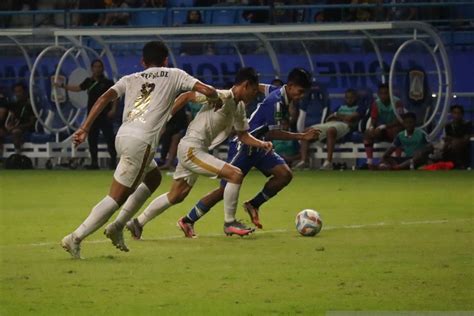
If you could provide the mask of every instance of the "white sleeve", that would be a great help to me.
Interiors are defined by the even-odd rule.
[[[246,116],[245,106],[242,102],[238,102],[240,103],[237,105],[237,109],[234,121],[234,129],[237,131],[245,131],[249,130],[249,125],[248,120]]]
[[[119,98],[125,94],[126,90],[126,84],[127,76],[124,76],[114,84],[111,88],[112,89],[117,93],[118,97]]]
[[[191,91],[198,80],[198,79],[195,78],[191,76],[184,71],[180,69],[176,69],[177,73],[177,84],[178,90],[185,91]]]

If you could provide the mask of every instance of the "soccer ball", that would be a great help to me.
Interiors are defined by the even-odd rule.
[[[322,228],[322,220],[318,212],[310,209],[305,209],[298,213],[296,217],[295,224],[296,222],[296,228],[301,235],[306,236],[314,236],[320,232]]]

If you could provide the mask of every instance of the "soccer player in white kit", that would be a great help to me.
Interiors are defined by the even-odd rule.
[[[71,254],[73,258],[80,258],[80,244],[82,240],[105,224],[115,211],[123,205],[121,214],[123,225],[132,217],[161,182],[161,175],[153,158],[159,141],[159,135],[171,114],[171,110],[177,95],[184,91],[197,91],[206,96],[211,105],[222,105],[215,88],[206,85],[179,69],[166,67],[168,62],[168,50],[162,42],[154,41],[146,44],[143,49],[142,63],[146,70],[123,77],[97,100],[83,124],[73,135],[73,141],[77,146],[86,140],[91,125],[105,107],[113,100],[125,95],[125,105],[122,124],[119,129],[116,138],[116,146],[120,159],[108,195],[97,204],[82,224],[73,232],[62,239],[61,244],[63,248]],[[111,239],[113,244],[122,251],[129,251],[123,240],[122,230],[106,230],[105,234]]]
[[[233,128],[241,142],[249,146],[261,148],[267,151],[272,150],[272,142],[258,140],[248,133],[249,126],[246,116],[245,105],[254,99],[258,92],[258,76],[253,68],[241,68],[236,76],[234,87],[229,90],[217,90],[224,106],[217,110],[206,103],[206,98],[196,92],[187,92],[178,97],[174,106],[173,111],[180,108],[190,101],[201,103],[202,108],[189,126],[185,136],[181,140],[178,146],[178,163],[170,191],[153,200],[141,215],[127,223],[127,228],[135,239],[140,239],[144,225],[173,205],[181,202],[189,194],[199,175],[222,178],[226,180],[227,184],[224,191],[224,232],[228,235],[236,234],[241,236],[250,234],[254,229],[247,227],[235,219],[235,215],[240,187],[243,179],[243,175],[240,169],[215,157],[207,152],[227,139]],[[178,222],[181,229],[186,229]]]

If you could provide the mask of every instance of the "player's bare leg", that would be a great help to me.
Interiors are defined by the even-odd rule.
[[[296,169],[303,169],[308,166],[309,161],[308,154],[309,156],[309,152],[310,142],[305,140],[301,140],[303,141],[300,141],[300,151],[301,159],[295,163],[293,168]]]
[[[310,144],[314,141],[301,140],[300,143],[300,153],[301,157],[300,161],[296,162],[293,167],[295,169],[303,169],[309,166],[309,150]],[[304,132],[306,132],[312,129],[314,129],[310,127],[305,129]]]
[[[333,154],[337,137],[337,132],[336,128],[332,127],[330,127],[327,131],[327,139],[326,143],[327,149],[327,158],[323,165],[322,165],[320,169],[323,170],[332,170],[333,168],[332,166]]]
[[[382,138],[383,134],[381,129],[375,128],[376,129],[373,128],[366,130],[364,136],[364,145],[367,158],[367,164],[369,169],[372,169],[373,163],[374,142],[377,140]]]

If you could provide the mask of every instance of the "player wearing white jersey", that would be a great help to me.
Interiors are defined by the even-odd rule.
[[[160,132],[170,116],[173,103],[176,97],[180,92],[192,90],[205,95],[211,104],[220,106],[221,102],[214,88],[206,85],[181,70],[173,68],[167,68],[168,56],[168,50],[162,42],[153,41],[146,44],[143,49],[142,63],[146,70],[123,77],[97,100],[84,123],[73,135],[73,141],[77,146],[86,140],[91,125],[106,106],[112,101],[125,95],[125,105],[122,124],[119,129],[116,139],[116,146],[120,159],[108,195],[96,205],[83,223],[72,233],[64,237],[61,243],[62,247],[75,258],[80,258],[80,242],[99,228],[123,205],[121,216],[117,222],[125,224],[136,212],[161,183],[161,175],[153,158],[159,141]],[[129,251],[123,240],[122,229],[116,229],[115,225],[110,229],[106,229],[105,234],[117,248],[123,251]]]
[[[135,239],[141,238],[144,225],[173,205],[181,202],[188,195],[199,175],[202,175],[224,179],[228,182],[224,192],[224,230],[227,235],[237,234],[242,236],[250,233],[254,230],[247,227],[235,219],[236,208],[243,175],[240,169],[209,154],[208,151],[227,139],[233,128],[240,140],[247,145],[264,149],[268,151],[272,150],[272,143],[258,140],[248,133],[249,125],[246,117],[245,106],[256,97],[258,90],[258,76],[253,68],[241,68],[237,74],[234,86],[229,90],[218,90],[219,97],[223,100],[223,106],[217,110],[207,104],[205,98],[197,93],[191,92],[186,93],[177,98],[173,110],[177,110],[190,101],[202,103],[202,108],[189,126],[185,136],[178,145],[178,165],[174,174],[174,179],[170,191],[160,196],[150,203],[141,215],[126,224]],[[177,222],[182,229],[186,229]]]

